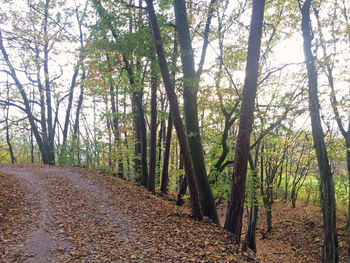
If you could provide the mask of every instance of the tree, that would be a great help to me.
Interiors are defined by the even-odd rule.
[[[194,64],[194,57],[188,23],[186,7],[184,0],[174,0],[174,5],[177,31],[178,35],[184,80],[184,114],[188,139],[196,177],[201,205],[203,214],[212,219],[215,223],[219,224],[219,220],[216,209],[215,204],[207,175],[203,153],[203,148],[200,134],[198,117],[197,94],[199,84],[199,80],[201,68],[200,67],[197,75]],[[209,11],[209,18],[210,20],[213,12],[211,8]],[[206,32],[209,30],[210,21],[206,23],[208,28]],[[201,62],[200,66],[203,67],[204,57]],[[208,41],[207,36],[206,36],[204,41]],[[215,0],[211,2],[212,5],[215,1]],[[205,56],[205,52],[202,56]]]
[[[185,172],[189,187],[192,212],[192,216],[196,218],[202,218],[202,216],[198,194],[196,179],[187,139],[186,133],[183,125],[175,92],[171,79],[167,63],[165,57],[164,49],[162,44],[160,32],[156,15],[154,10],[153,1],[151,0],[146,0],[147,6],[147,10],[153,35],[156,50],[158,58],[158,62],[161,72],[163,81],[166,91],[169,103],[174,124],[179,142],[184,163]]]
[[[6,82],[7,100],[4,106],[5,106],[5,124],[6,136],[6,140],[11,159],[11,163],[14,164],[16,161],[16,159],[14,155],[12,144],[10,138],[10,131],[9,114],[9,110],[10,106],[9,97],[10,88],[8,84],[8,79]]]
[[[258,77],[259,61],[263,21],[265,0],[254,0],[251,21],[251,25],[248,43],[248,51],[245,78],[243,89],[241,110],[240,115],[239,128],[235,152],[234,167],[232,178],[231,189],[229,197],[226,218],[224,227],[234,235],[234,239],[240,243],[241,235],[243,210],[248,157],[250,145],[250,137],[254,116],[253,117]]]
[[[148,190],[154,193],[155,191],[156,164],[156,148],[157,120],[157,88],[158,82],[157,78],[156,63],[154,56],[151,60],[151,127],[150,131],[151,135],[150,150],[150,158],[149,173],[148,182],[147,186]]]
[[[80,68],[83,62],[85,57],[84,54],[85,45],[84,44],[84,37],[82,28],[86,14],[87,2],[85,8],[83,15],[79,14],[78,6],[76,6],[75,10],[75,14],[78,25],[79,31],[80,52],[79,57],[77,64],[74,69],[73,75],[71,81],[70,87],[68,95],[68,102],[66,114],[64,123],[63,134],[63,140],[62,144],[65,145],[68,134],[68,129],[70,117],[71,112],[72,108],[74,94],[74,90],[76,86]]]
[[[169,162],[170,150],[172,134],[173,126],[173,122],[170,108],[169,110],[169,114],[167,123],[167,127],[165,143],[165,148],[163,158],[163,167],[162,172],[161,187],[161,191],[165,194],[169,193],[168,192],[169,174],[168,175],[169,166]],[[175,37],[174,39],[173,50],[173,54],[171,64],[172,62],[171,69],[172,67],[171,75],[173,86],[174,87],[175,87],[176,67],[176,63],[178,56],[178,43]]]
[[[317,8],[314,8],[314,13],[317,21],[318,31],[320,39],[320,45],[322,49],[323,55],[323,59],[320,63],[327,77],[328,83],[330,90],[330,100],[336,122],[339,130],[345,141],[346,160],[349,186],[350,184],[350,114],[341,114],[341,108],[345,106],[340,103],[341,99],[337,96],[334,72],[337,68],[336,61],[336,53],[338,49],[337,45],[339,41],[337,31],[342,29],[335,28],[333,20],[336,20],[337,14],[337,2],[336,4],[334,8],[333,13],[330,18],[332,19],[331,36],[331,43],[333,46],[333,54],[329,54],[327,50],[327,41],[323,33],[323,25]],[[339,24],[345,23],[349,24],[347,10],[344,1],[343,3],[344,5],[340,11],[343,15],[345,21],[338,21]],[[348,196],[348,218],[346,227],[350,229],[350,190]],[[350,34],[349,30],[345,30],[345,36],[348,40],[348,44],[350,44]],[[347,128],[346,126],[346,122],[348,122]],[[342,67],[340,64],[338,67]]]
[[[336,206],[333,177],[330,166],[324,139],[323,129],[321,124],[320,107],[318,97],[318,76],[315,64],[315,58],[312,52],[312,32],[310,14],[310,8],[313,0],[306,0],[302,5],[301,0],[298,0],[299,6],[302,16],[302,22],[301,26],[303,38],[305,61],[308,77],[308,88],[310,113],[313,139],[316,153],[319,171],[321,180],[320,185],[321,202],[323,214],[324,227],[324,239],[322,259],[324,263],[333,263],[338,262],[338,241],[336,227]]]
[[[52,67],[52,63],[55,58],[55,52],[64,52],[56,49],[57,44],[70,39],[66,28],[69,24],[70,12],[66,12],[66,17],[62,17],[56,1],[45,0],[37,3],[32,3],[28,2],[23,16],[13,13],[17,22],[9,31],[0,30],[0,49],[7,68],[6,73],[11,76],[14,83],[17,87],[24,105],[24,111],[27,116],[32,131],[41,153],[44,164],[55,164],[55,137],[59,104],[60,100],[56,103],[56,110],[52,101],[54,96],[58,97],[54,90],[59,84],[63,84],[63,73],[62,65],[57,64],[56,68]],[[37,88],[35,94],[38,98],[37,103],[34,104],[35,108],[39,110],[40,114],[36,115],[36,110],[31,107],[28,95],[28,89],[31,85]],[[56,20],[51,17],[57,16]],[[23,68],[19,68],[22,64]],[[58,73],[57,68],[60,68]]]
[[[131,19],[128,27],[129,31],[123,35],[119,32],[119,28],[114,26],[112,18],[118,20],[116,21],[122,20],[125,26],[125,19],[120,19],[119,17],[115,17],[109,14],[102,4],[100,0],[94,0],[93,2],[98,13],[101,19],[103,32],[107,29],[109,30],[115,42],[113,44],[121,56],[128,78],[132,96],[133,108],[135,115],[135,129],[137,142],[135,146],[136,154],[141,153],[141,184],[147,187],[148,177],[147,148],[147,133],[143,105],[143,77],[138,78],[138,75],[145,75],[143,74],[139,74],[141,71],[141,56],[136,53],[136,61],[133,60],[132,47],[130,48],[127,41],[124,45],[119,45],[120,38],[124,37],[128,38],[128,36],[132,35],[133,25]],[[140,28],[140,32],[145,28]],[[138,24],[142,24],[140,20]],[[141,10],[142,6],[140,6]]]

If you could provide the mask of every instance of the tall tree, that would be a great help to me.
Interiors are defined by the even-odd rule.
[[[176,23],[180,48],[180,52],[184,77],[184,114],[191,156],[192,157],[201,204],[203,214],[212,219],[215,223],[219,224],[219,221],[213,196],[210,186],[206,170],[202,143],[200,134],[198,116],[197,95],[200,73],[197,75],[195,70],[194,57],[191,40],[187,15],[185,0],[174,0],[174,4]],[[203,67],[205,50],[204,50],[199,69],[201,73]],[[206,31],[205,41],[207,41],[210,21],[206,23],[208,28]],[[211,8],[209,11],[209,18],[211,18],[213,11]],[[209,44],[205,42],[204,46]],[[213,4],[216,1],[212,1]]]
[[[234,167],[232,178],[231,189],[228,202],[227,213],[224,227],[234,235],[234,239],[240,243],[241,235],[243,210],[247,169],[247,165],[250,146],[250,135],[252,130],[252,126],[254,118],[254,109],[258,78],[259,62],[261,42],[265,0],[253,0],[251,23],[248,44],[248,49],[245,80],[244,82],[238,134],[235,152]]]
[[[196,218],[202,218],[197,186],[195,174],[186,134],[182,121],[176,94],[170,75],[168,65],[166,61],[165,54],[159,27],[152,0],[146,0],[148,13],[158,59],[159,68],[160,68],[169,103],[173,120],[180,146],[181,151],[184,161],[184,165],[186,177],[187,178],[190,192],[190,197],[192,212],[192,216]]]
[[[305,60],[305,64],[307,69],[308,79],[308,85],[309,103],[313,138],[317,159],[321,182],[320,183],[320,191],[324,225],[324,239],[322,259],[324,263],[334,263],[338,262],[338,241],[336,227],[336,205],[333,178],[325,144],[323,129],[321,124],[320,107],[318,97],[318,75],[315,63],[315,58],[312,52],[312,38],[313,40],[310,13],[310,8],[313,0],[305,0],[303,4],[298,0],[299,6],[302,16],[302,22],[301,27],[302,31]]]
[[[165,143],[165,148],[163,158],[162,180],[161,181],[161,191],[165,194],[169,193],[168,192],[169,174],[168,174],[170,150],[171,142],[173,127],[173,122],[170,108],[169,110],[169,114],[167,123],[167,127]],[[172,57],[171,66],[171,75],[173,86],[174,88],[175,86],[176,70],[176,64],[178,56],[178,42],[175,36],[174,38],[173,53]],[[174,34],[176,35],[176,29]]]
[[[70,118],[71,110],[72,110],[73,100],[74,90],[76,86],[79,73],[80,69],[81,66],[85,57],[84,54],[84,42],[83,25],[84,19],[86,16],[86,12],[87,4],[86,4],[84,12],[82,15],[79,12],[78,6],[76,4],[75,11],[75,15],[79,30],[79,37],[80,47],[79,58],[75,67],[73,73],[69,90],[68,97],[68,102],[66,114],[64,123],[63,132],[63,144],[65,144],[68,135],[68,131]]]
[[[151,138],[150,143],[150,158],[149,173],[148,182],[147,186],[148,190],[154,193],[155,191],[156,164],[156,152],[157,154],[156,147],[157,121],[157,87],[158,83],[157,79],[156,62],[154,55],[151,62],[151,125],[150,134]]]
[[[323,33],[323,28],[318,8],[314,8],[314,13],[316,17],[317,22],[321,48],[322,48],[324,58],[321,64],[323,66],[328,82],[330,90],[330,99],[333,111],[338,128],[345,141],[346,159],[348,178],[349,186],[350,184],[350,112],[343,117],[341,111],[342,106],[336,91],[336,84],[334,80],[334,69],[336,69],[336,54],[328,54],[327,47],[327,43],[325,37]],[[331,34],[334,53],[337,48],[338,36],[337,31],[332,22]],[[346,227],[350,229],[350,191],[348,191],[348,218]],[[344,5],[342,12],[345,18],[345,22],[348,23],[348,15],[346,9]],[[333,13],[330,17],[333,21],[337,15],[335,6],[333,12]],[[348,40],[348,44],[350,44],[350,32],[348,29],[346,34]],[[348,123],[346,126],[346,121]]]
[[[102,4],[100,0],[94,0],[93,2],[102,22],[102,26],[107,27],[116,43],[112,43],[121,55],[128,78],[132,96],[134,113],[135,113],[135,129],[137,137],[136,150],[140,150],[141,156],[141,184],[147,187],[148,177],[147,148],[147,133],[143,105],[143,89],[142,87],[143,83],[137,77],[136,71],[140,73],[141,67],[140,57],[137,56],[136,62],[131,59],[133,56],[130,51],[128,46],[119,45],[120,40],[123,36],[118,34],[120,28],[116,28],[112,22],[113,16],[109,14],[106,8]],[[129,15],[130,21],[128,27],[130,31],[126,34],[130,36],[133,34],[132,22]],[[139,6],[142,10],[142,5]],[[136,70],[134,69],[136,65]]]
[[[11,76],[21,95],[25,108],[25,113],[27,114],[30,125],[42,155],[42,159],[45,164],[55,164],[54,145],[54,128],[52,124],[51,90],[51,83],[49,77],[48,71],[49,47],[48,49],[50,39],[48,35],[48,12],[50,3],[46,1],[42,11],[44,15],[42,19],[43,27],[41,30],[44,39],[33,39],[33,44],[32,50],[35,58],[34,62],[36,70],[35,74],[37,78],[36,80],[28,79],[37,85],[40,96],[40,116],[41,132],[39,132],[39,128],[37,124],[35,116],[33,114],[25,87],[22,83],[21,79],[18,76],[18,71],[10,60],[10,58],[4,45],[2,31],[0,31],[0,49],[6,64],[9,70],[6,72]],[[34,16],[33,12],[36,11],[30,6],[31,11],[32,11],[30,15]],[[41,72],[44,72],[44,82],[41,78]],[[44,62],[44,67],[40,60],[41,58]],[[46,117],[46,110],[50,112]],[[22,46],[23,49],[29,48],[26,46]],[[42,51],[39,47],[43,47]],[[43,57],[39,56],[43,53]]]

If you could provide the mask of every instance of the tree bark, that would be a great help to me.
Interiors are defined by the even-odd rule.
[[[189,186],[190,191],[191,211],[193,217],[200,219],[202,218],[202,216],[199,199],[194,169],[189,149],[189,145],[187,139],[184,127],[182,123],[179,107],[174,87],[172,83],[168,67],[165,56],[164,49],[162,44],[160,32],[157,19],[156,17],[152,0],[146,0],[148,13],[152,30],[154,41],[155,46],[158,57],[158,61],[169,102],[174,124],[177,134],[182,154],[183,154],[185,171]]]
[[[184,0],[174,0],[174,4],[176,23],[181,54],[182,67],[184,78],[184,91],[183,95],[184,103],[184,114],[187,134],[196,177],[203,215],[207,216],[213,220],[217,224],[219,224],[219,220],[213,196],[207,175],[199,127],[197,97],[197,93],[199,80],[195,70],[194,57],[188,23],[186,9],[186,5]]]
[[[180,186],[180,190],[179,191],[176,205],[178,206],[182,206],[184,202],[183,198],[187,191],[188,184],[185,176],[184,176]]]
[[[74,69],[71,82],[68,99],[68,103],[63,132],[63,142],[61,143],[65,144],[68,134],[68,129],[70,116],[72,108],[73,101],[74,89],[76,85],[76,81],[78,76],[80,67],[83,61],[84,57],[80,53],[78,62]],[[79,15],[78,9],[76,6],[75,13],[79,29],[80,44],[80,48],[83,49],[84,45],[83,42],[84,42],[83,38],[82,25],[82,21]]]
[[[14,156],[13,150],[10,138],[9,127],[9,106],[7,106],[6,109],[5,127],[6,131],[6,140],[8,147],[11,159],[11,163],[14,164],[16,162],[16,158]]]
[[[169,175],[168,174],[169,160],[170,152],[171,140],[172,136],[173,122],[171,114],[171,110],[169,108],[169,115],[168,117],[165,147],[163,159],[162,179],[161,182],[161,191],[165,194],[169,193],[168,192]],[[172,70],[171,75],[173,86],[174,88],[175,86],[176,70],[176,63],[178,56],[178,43],[175,37],[174,39],[173,53],[172,60]],[[176,29],[175,31],[175,36],[176,34]]]
[[[54,137],[55,133],[53,125],[52,109],[51,94],[51,89],[49,71],[49,43],[48,30],[49,8],[50,0],[46,0],[45,4],[44,25],[44,45],[43,49],[44,57],[44,64],[43,62],[44,70],[44,76],[45,90],[46,100],[47,122],[47,130],[48,134],[47,141],[47,146],[46,144],[47,152],[48,164],[55,165],[55,154]]]
[[[342,118],[339,111],[339,105],[336,93],[334,82],[334,78],[333,74],[334,64],[331,63],[329,59],[325,59],[324,64],[329,86],[331,90],[330,95],[330,99],[333,111],[337,125],[341,133],[345,140],[346,153],[347,161],[347,166],[349,186],[350,186],[350,112],[348,118],[348,126],[346,131],[345,126],[343,123]],[[320,41],[322,48],[324,57],[327,58],[329,57],[327,51],[325,42],[326,42],[323,36],[322,27],[321,22],[319,18],[319,11],[315,10],[315,14],[319,30],[320,37]],[[349,196],[348,201],[349,201],[348,206],[348,218],[347,222],[346,227],[350,229],[350,191],[348,191]],[[345,16],[346,21],[349,21],[346,14],[346,10],[344,10],[343,13]],[[350,32],[348,35],[349,39],[348,39],[350,44]],[[336,41],[335,39],[332,41]]]
[[[320,175],[320,191],[324,225],[324,235],[323,254],[322,258],[324,263],[333,263],[338,262],[338,241],[336,227],[336,205],[334,189],[334,184],[324,139],[323,129],[321,123],[318,96],[318,78],[315,63],[315,59],[312,53],[312,32],[310,16],[310,9],[312,0],[305,0],[305,1],[302,7],[300,6],[302,17],[302,29],[305,60],[308,76],[308,83],[309,103],[313,138],[318,164]],[[300,5],[300,0],[298,1]]]
[[[239,243],[241,239],[242,222],[245,188],[248,156],[250,148],[250,136],[254,119],[254,110],[258,76],[260,50],[265,1],[263,0],[254,0],[252,13],[250,33],[248,43],[248,52],[245,78],[242,97],[242,101],[238,134],[235,152],[234,167],[232,178],[231,188],[228,203],[226,219],[224,228],[233,233],[234,239]]]
[[[151,68],[151,122],[150,133],[151,137],[150,146],[150,156],[149,175],[148,180],[147,189],[153,193],[155,192],[156,165],[156,160],[157,152],[156,147],[157,142],[156,138],[157,132],[157,87],[158,83],[157,78],[157,74],[155,64],[156,62],[152,55]]]
[[[161,182],[161,191],[165,194],[169,193],[168,192],[169,174],[168,176],[169,162],[170,150],[172,134],[173,123],[172,121],[171,112],[169,112],[168,123],[167,130],[165,147],[163,159],[162,179]]]

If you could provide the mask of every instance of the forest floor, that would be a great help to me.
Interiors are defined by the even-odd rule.
[[[38,165],[0,165],[0,262],[7,262],[177,262],[244,262],[251,258],[251,253],[242,253],[237,246],[231,243],[227,232],[206,220],[200,222],[189,217],[189,209],[176,207],[174,203],[158,195],[152,195],[138,185],[91,170],[80,168],[63,168]],[[299,203],[293,210],[289,203],[275,202],[273,209],[273,231],[263,238],[265,219],[264,212],[260,209],[260,222],[257,233],[257,257],[260,262],[320,262],[322,241],[322,216],[319,209]],[[350,233],[339,230],[340,262],[345,262],[346,248],[350,243]],[[225,206],[219,211],[223,220]],[[340,227],[344,218],[340,217]]]
[[[172,203],[157,195],[152,195],[135,184],[101,174],[97,171],[79,168],[64,168],[28,165],[0,165],[0,262],[31,262],[35,263],[60,262],[198,262],[243,262],[244,255],[237,251],[237,246],[230,243],[227,232],[206,220],[201,222],[190,218],[187,209],[179,209]]]
[[[265,209],[259,206],[259,216],[256,235],[257,252],[256,257],[260,262],[273,263],[315,263],[321,262],[323,238],[323,218],[321,208],[315,206],[298,200],[295,208],[292,208],[291,201],[287,202],[276,200],[272,207],[272,231],[266,235],[267,226]],[[337,226],[339,249],[339,262],[346,263],[348,254],[350,250],[350,231],[344,229],[346,222],[346,217],[338,212],[337,219]],[[219,206],[218,211],[222,226],[225,219],[226,203]],[[246,210],[244,213],[244,220],[242,232],[242,240],[244,240],[244,236],[247,224]]]

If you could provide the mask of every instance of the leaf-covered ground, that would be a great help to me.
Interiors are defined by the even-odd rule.
[[[319,208],[311,205],[307,205],[302,202],[297,202],[296,208],[292,208],[291,203],[277,200],[273,203],[272,214],[272,231],[266,235],[266,231],[267,227],[265,210],[261,206],[259,209],[259,217],[257,229],[257,257],[260,262],[273,263],[316,263],[321,262],[323,238],[323,220],[322,213]],[[346,231],[342,228],[345,224],[346,218],[339,213],[337,218],[339,249],[339,262],[345,263],[350,245],[350,231]],[[220,206],[219,212],[221,221],[224,222],[224,217],[226,206]],[[246,215],[244,215],[245,222],[243,228],[243,232],[242,239],[244,239],[244,233],[246,229]]]
[[[230,243],[226,232],[207,221],[197,221],[189,217],[187,209],[180,210],[172,203],[156,195],[152,195],[137,185],[90,170],[78,168],[61,168],[45,166],[11,165],[1,165],[0,170],[0,207],[1,215],[0,242],[1,262],[161,262],[243,262],[241,252],[236,252],[237,247]]]
[[[112,177],[108,177],[96,171],[79,168],[63,168],[44,166],[12,165],[0,165],[0,248],[1,262],[176,262],[245,262],[252,258],[252,253],[243,253],[229,241],[228,233],[207,221],[197,221],[189,217],[189,210],[185,208],[177,208],[174,203],[158,195],[152,195],[138,185]],[[257,257],[260,262],[272,263],[276,262],[320,262],[322,241],[322,216],[319,209],[299,203],[294,210],[290,204],[276,201],[273,207],[273,231],[262,239],[265,227],[265,212],[260,208],[260,218],[257,233]],[[346,262],[346,249],[350,244],[350,233],[339,229],[340,262]],[[340,217],[339,226],[343,226],[344,218]],[[223,220],[225,205],[220,213]]]

